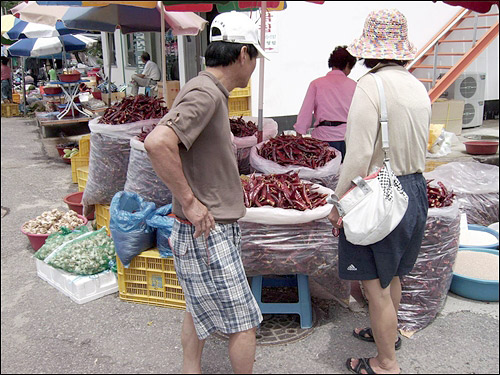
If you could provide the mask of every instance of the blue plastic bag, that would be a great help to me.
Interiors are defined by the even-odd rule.
[[[110,207],[110,230],[115,246],[116,253],[121,261],[125,268],[128,268],[132,259],[138,254],[155,246],[156,238],[156,230],[148,225],[147,220],[155,213],[156,205],[152,202],[148,202],[136,193],[120,191],[116,193],[112,199]]]
[[[168,204],[157,209],[151,218],[147,219],[147,224],[152,227],[157,229],[157,247],[159,251],[161,257],[169,257],[173,256],[171,247],[170,246],[168,240],[171,234],[172,229],[175,218],[167,215],[171,214],[172,210],[172,204]]]

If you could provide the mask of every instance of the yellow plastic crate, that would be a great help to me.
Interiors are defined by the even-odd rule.
[[[15,103],[2,103],[1,106],[1,117],[9,117],[20,116],[19,105]]]
[[[21,97],[19,93],[13,93],[12,95],[12,99],[13,103],[15,103],[19,104],[20,102],[20,97]]]
[[[79,156],[89,156],[90,150],[90,135],[85,135],[84,137],[83,135],[79,141]]]
[[[117,256],[117,271],[119,290],[119,295],[122,300],[131,302],[185,310],[185,298],[183,292],[176,275],[173,257],[161,258],[158,249],[154,248],[143,252],[132,260],[128,269],[124,267]]]
[[[77,169],[78,190],[80,192],[84,191],[87,181],[88,177],[88,173],[89,167],[87,166],[83,167]]]
[[[79,151],[78,153],[71,157],[72,182],[74,183],[78,183],[77,173],[77,169],[81,167],[88,166],[89,164],[89,156],[80,156],[80,155]]]
[[[229,98],[228,102],[229,108],[229,113],[246,111],[250,110],[250,97],[238,97],[234,98]]]
[[[96,225],[99,230],[101,228],[106,226],[107,234],[110,235],[110,205],[96,204],[95,207],[95,213]]]
[[[229,116],[231,117],[236,116],[251,116],[251,111],[237,111],[235,112],[229,112]]]
[[[248,84],[245,88],[237,88],[233,89],[230,93],[230,98],[237,97],[247,97],[251,95],[251,89],[250,80]]]

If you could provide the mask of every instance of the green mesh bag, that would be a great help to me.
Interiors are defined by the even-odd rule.
[[[113,241],[111,237],[107,236],[105,227],[100,230],[86,233],[71,241],[65,243],[60,246],[44,259],[45,263],[73,274],[82,275],[93,275],[104,271],[110,268],[110,260],[114,259],[116,255]]]
[[[44,244],[33,256],[38,259],[43,261],[49,255],[56,249],[63,244],[72,240],[80,236],[85,233],[89,232],[89,228],[86,226],[82,226],[77,228],[72,231],[66,227],[62,227],[59,231],[50,235],[46,240]]]

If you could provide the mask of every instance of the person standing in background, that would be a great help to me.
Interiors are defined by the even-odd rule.
[[[11,70],[8,64],[10,60],[5,56],[1,56],[1,95],[2,103],[12,103],[12,81]]]
[[[352,99],[356,86],[356,82],[347,77],[356,63],[356,58],[351,55],[347,50],[347,46],[337,46],[331,54],[328,61],[328,65],[331,70],[326,75],[311,82],[308,89],[294,127],[297,132],[302,135],[306,134],[311,125],[313,114],[315,119],[312,137],[325,141],[342,153],[342,163],[346,152],[344,137],[345,137],[347,117]]]
[[[47,68],[48,69],[48,73],[50,81],[56,81],[58,80],[57,75],[57,73],[55,69],[49,64]]]

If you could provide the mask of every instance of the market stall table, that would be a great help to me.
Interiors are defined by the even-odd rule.
[[[62,130],[67,136],[71,135],[84,134],[89,133],[88,123],[90,118],[84,117],[67,118],[59,120],[57,117],[58,113],[56,112],[35,112],[35,117],[37,124],[41,129],[43,138],[49,137],[47,129],[53,129],[58,131]]]
[[[75,109],[87,117],[91,116],[79,109],[74,100],[77,96],[79,92],[79,86],[81,83],[90,82],[90,80],[79,80],[72,82],[54,81],[50,83],[61,85],[60,86],[62,89],[67,102],[65,109],[56,117],[60,120],[71,110],[74,118],[74,111]]]

